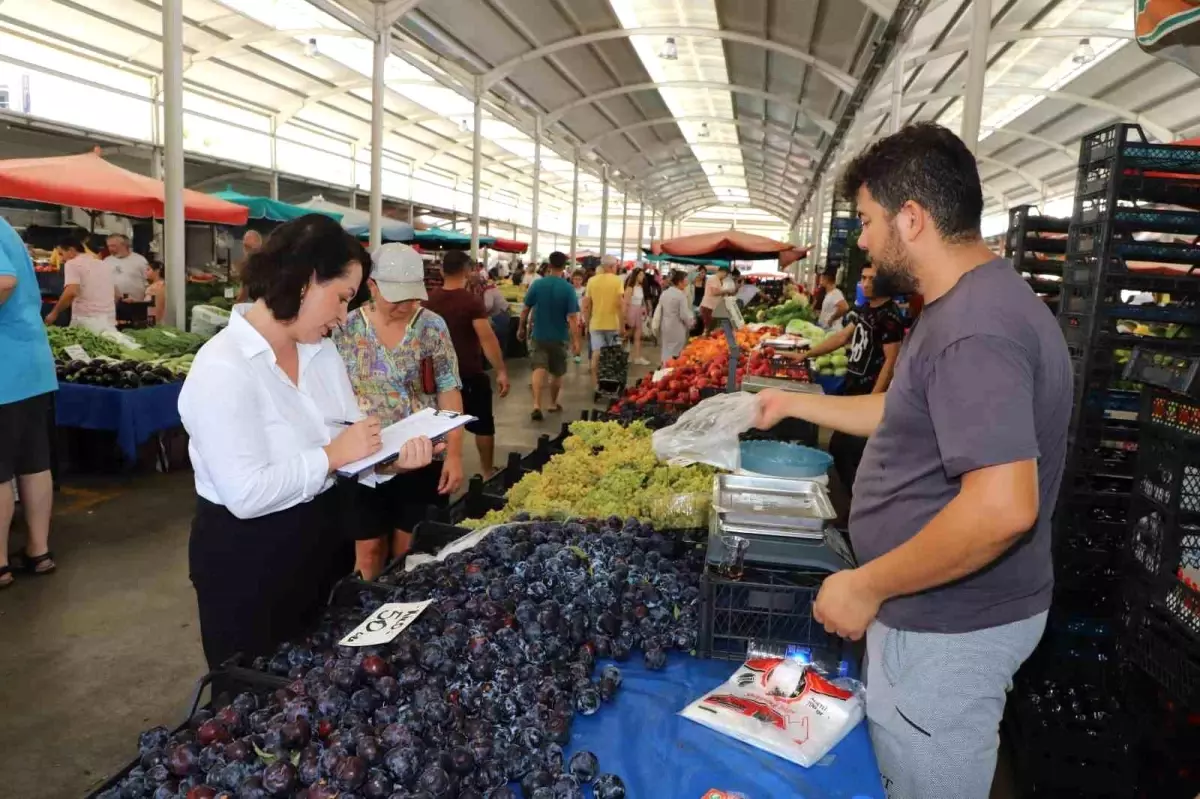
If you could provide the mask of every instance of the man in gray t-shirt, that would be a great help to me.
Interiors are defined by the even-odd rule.
[[[869,440],[853,489],[849,531],[860,566],[827,577],[814,606],[814,616],[832,633],[867,641],[867,716],[883,778],[891,799],[987,799],[995,767],[999,725],[1010,679],[1040,640],[1051,598],[1050,522],[1062,476],[1073,391],[1071,362],[1056,320],[1008,262],[994,257],[981,240],[982,191],[974,157],[957,136],[928,123],[911,126],[874,144],[851,164],[842,180],[841,193],[855,197],[863,228],[859,241],[876,265],[875,290],[887,296],[919,289],[925,300],[923,312],[900,352],[892,384],[885,395],[830,397],[764,392],[760,396],[760,428],[792,415]]]

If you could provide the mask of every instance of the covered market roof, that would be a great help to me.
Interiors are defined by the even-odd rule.
[[[368,184],[371,42],[377,12],[392,20],[387,83],[384,193],[394,197],[460,198],[471,189],[472,99],[477,84],[485,87],[483,213],[529,221],[535,116],[544,126],[542,213],[569,219],[573,157],[582,159],[581,206],[596,216],[604,168],[613,184],[612,212],[619,215],[623,193],[642,194],[653,211],[725,228],[731,216],[793,224],[807,206],[818,166],[827,173],[889,126],[894,62],[902,60],[903,120],[935,119],[954,128],[959,124],[971,17],[969,0],[389,0],[184,0],[186,148],[230,165],[302,175],[329,186]],[[1146,56],[1132,40],[1133,2],[1119,0],[995,0],[980,160],[991,213],[1021,202],[1042,202],[1070,194],[1079,136],[1117,120],[1139,121],[1154,138],[1169,139],[1198,132],[1200,80],[1183,67]],[[0,7],[0,104],[5,123],[43,119],[141,142],[157,137],[153,110],[161,62],[161,6],[154,0],[6,0]]]

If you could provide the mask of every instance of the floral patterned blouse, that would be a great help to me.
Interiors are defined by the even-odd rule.
[[[423,409],[437,407],[436,393],[461,388],[457,357],[445,321],[435,313],[423,308],[416,313],[399,345],[390,351],[382,345],[364,307],[353,312],[344,325],[333,333],[334,343],[345,364],[361,409],[368,415],[376,416],[385,427]],[[431,395],[423,392],[421,362],[427,358],[431,361],[436,389]]]

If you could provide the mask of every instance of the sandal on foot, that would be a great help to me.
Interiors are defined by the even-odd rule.
[[[52,552],[48,550],[44,554],[36,556],[31,556],[26,553],[22,553],[22,562],[20,567],[22,571],[36,576],[49,574],[55,571],[57,566],[54,561]],[[39,568],[48,561],[49,565],[43,568]]]
[[[15,580],[12,567],[7,565],[0,567],[0,590],[11,587],[14,584]]]
[[[561,405],[556,405],[549,408],[547,412],[553,413],[557,413],[562,412],[563,409]]]

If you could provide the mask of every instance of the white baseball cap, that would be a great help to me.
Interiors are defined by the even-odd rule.
[[[380,295],[388,302],[396,303],[411,300],[427,300],[428,296],[424,282],[424,264],[421,254],[412,248],[402,243],[389,243],[379,246],[372,255],[373,267],[370,277],[376,282]]]

